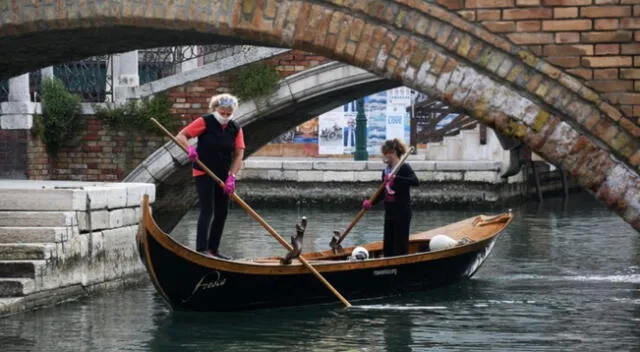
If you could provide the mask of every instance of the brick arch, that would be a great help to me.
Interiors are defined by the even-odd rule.
[[[205,41],[209,38],[257,42],[273,46],[291,47],[313,52],[361,67],[389,79],[399,80],[408,86],[443,100],[503,133],[522,140],[545,159],[568,170],[582,186],[594,193],[635,228],[640,230],[640,138],[640,127],[576,79],[499,36],[472,24],[444,8],[424,1],[406,0],[355,1],[343,0],[296,1],[292,0],[232,0],[217,2],[202,0],[165,2],[158,0],[151,1],[152,8],[145,8],[146,1],[124,0],[104,0],[99,3],[80,0],[59,0],[34,6],[35,2],[19,7],[5,4],[0,9],[0,45],[20,43],[22,49],[11,58],[11,62],[48,63],[75,55],[94,54],[96,50],[111,51],[150,46],[150,39],[143,33],[162,32],[165,38],[153,37],[153,45],[174,43],[181,39],[183,44]],[[61,40],[56,42],[59,57],[53,58],[46,52],[29,60],[29,50],[37,50],[37,38],[55,38],[57,30],[96,41],[90,46],[81,46],[73,41]],[[130,33],[125,42],[116,40],[111,33]],[[17,73],[15,63],[6,72]]]

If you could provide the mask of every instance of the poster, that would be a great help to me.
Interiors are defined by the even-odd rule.
[[[343,137],[343,129],[345,126],[345,114],[342,107],[339,107],[321,115],[320,114],[318,127],[319,131],[318,137],[319,147],[319,154],[344,154]]]
[[[414,91],[406,87],[399,87],[367,96],[364,100],[364,108],[367,121],[367,141],[366,146],[369,155],[379,155],[381,145],[388,139],[398,138],[408,144],[410,136],[410,114],[407,109],[411,106],[412,97],[415,96]],[[355,152],[357,135],[356,128],[357,105],[355,100],[319,116],[317,124],[317,138],[319,146],[319,155],[330,155],[351,154]]]

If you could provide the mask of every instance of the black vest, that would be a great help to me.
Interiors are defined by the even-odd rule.
[[[239,127],[234,121],[230,121],[224,130],[221,125],[211,113],[203,116],[206,127],[204,131],[198,138],[197,152],[200,160],[215,174],[223,180],[225,180],[228,174],[232,160],[235,147],[235,143],[236,137],[239,131]],[[194,168],[203,171],[197,163],[193,163]]]

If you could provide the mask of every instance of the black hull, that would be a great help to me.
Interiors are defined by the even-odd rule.
[[[213,265],[202,265],[175,253],[175,248],[169,248],[161,243],[153,236],[146,233],[138,238],[140,254],[156,287],[173,309],[189,311],[234,311],[264,308],[332,303],[339,304],[335,296],[319,281],[311,273],[303,272],[297,274],[285,273],[277,273],[260,274],[227,270]],[[420,254],[405,256],[410,260],[412,256],[418,259],[374,267],[367,267],[345,270],[322,270],[323,264],[315,266],[331,284],[350,301],[396,295],[403,293],[429,290],[471,277],[488,256],[498,236],[497,235],[476,243],[455,254],[427,260],[419,260]]]

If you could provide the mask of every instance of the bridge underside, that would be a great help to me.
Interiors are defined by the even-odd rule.
[[[11,48],[11,54],[0,55],[0,80],[5,80],[26,72],[31,72],[47,66],[60,64],[93,56],[134,50],[177,45],[200,45],[213,44],[236,45],[265,45],[255,41],[189,30],[178,31],[171,29],[126,27],[86,28],[74,29],[51,32],[42,32],[11,37],[0,36],[0,48]]]

